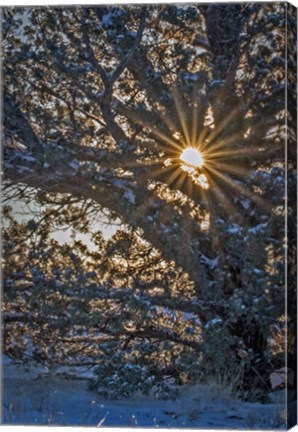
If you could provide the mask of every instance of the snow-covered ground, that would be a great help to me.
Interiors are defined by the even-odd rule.
[[[2,424],[26,425],[30,424],[41,425],[52,425],[101,426],[126,427],[131,426],[169,428],[216,429],[269,429],[284,428],[277,416],[282,410],[283,404],[274,404],[246,403],[233,400],[226,395],[224,391],[221,392],[200,386],[184,389],[175,401],[163,401],[151,397],[137,396],[128,399],[113,401],[108,400],[89,390],[86,375],[81,379],[67,379],[62,375],[58,376],[52,373],[44,376],[45,370],[15,365],[8,357],[4,356],[2,364]]]

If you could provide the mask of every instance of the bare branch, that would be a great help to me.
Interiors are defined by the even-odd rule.
[[[111,83],[114,83],[119,77],[127,66],[131,59],[137,47],[139,46],[145,26],[146,8],[147,7],[142,7],[141,11],[139,27],[137,33],[134,44],[133,45],[120,63],[112,74]]]
[[[100,64],[96,58],[90,42],[90,40],[88,32],[88,24],[86,23],[87,15],[87,8],[82,8],[81,30],[82,31],[83,41],[86,47],[88,56],[90,60],[95,71],[98,72],[105,86],[109,86],[109,81],[108,76],[106,72],[102,66]]]

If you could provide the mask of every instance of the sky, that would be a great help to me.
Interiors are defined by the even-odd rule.
[[[12,209],[13,215],[17,221],[22,222],[28,221],[34,217],[34,210],[38,210],[38,206],[33,202],[28,206],[24,201],[20,200],[11,200],[5,204],[11,205]],[[121,228],[120,221],[115,221],[115,223],[109,222],[107,218],[104,214],[100,214],[98,219],[93,226],[93,228],[101,231],[105,239],[109,239],[117,230]],[[58,230],[53,233],[52,237],[61,243],[72,242],[72,230],[66,227],[62,230]],[[90,237],[85,234],[79,233],[75,235],[77,240],[81,240],[85,243],[92,249],[93,244],[90,240]]]

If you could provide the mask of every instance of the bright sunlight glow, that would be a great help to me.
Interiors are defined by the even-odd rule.
[[[187,147],[189,148],[184,149],[180,157],[181,161],[183,162],[187,165],[196,168],[201,168],[204,162],[202,155],[197,149],[191,147]]]

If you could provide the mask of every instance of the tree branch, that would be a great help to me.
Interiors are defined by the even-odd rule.
[[[137,33],[134,44],[133,45],[129,50],[123,59],[118,65],[114,71],[111,76],[111,81],[110,79],[111,84],[115,82],[120,76],[129,63],[137,47],[139,46],[145,26],[146,11],[146,7],[142,7],[141,10],[139,27],[138,28]]]

